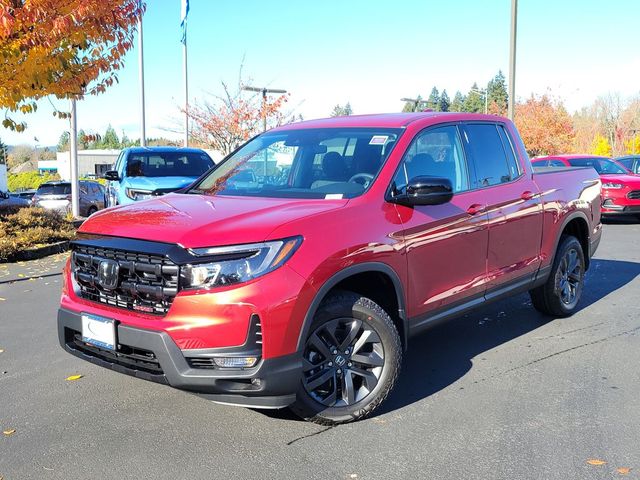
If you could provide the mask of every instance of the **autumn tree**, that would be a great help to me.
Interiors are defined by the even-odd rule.
[[[268,129],[281,125],[291,116],[282,110],[288,99],[287,93],[276,97],[268,97],[264,102],[261,94],[247,96],[242,90],[243,84],[241,68],[238,84],[233,90],[226,83],[222,82],[223,95],[212,95],[209,99],[190,105],[187,114],[192,123],[190,134],[195,143],[214,149],[226,156],[243,143],[263,130],[263,122],[265,118]]]
[[[612,148],[607,138],[599,134],[598,133],[594,139],[591,151],[594,155],[604,156],[608,157],[612,155]]]
[[[548,155],[572,152],[574,134],[572,120],[562,104],[545,94],[539,97],[533,95],[523,103],[516,104],[515,113],[515,122],[528,152],[532,156]]]
[[[36,111],[38,99],[52,95],[59,99],[80,98],[85,95],[102,93],[117,80],[116,71],[124,66],[124,55],[131,47],[138,19],[144,10],[144,3],[138,0],[0,0],[0,56],[3,60],[0,67],[0,107],[9,110],[3,121],[3,127],[23,132],[27,123],[14,120],[15,113],[28,114]],[[65,117],[60,111],[55,113]]]

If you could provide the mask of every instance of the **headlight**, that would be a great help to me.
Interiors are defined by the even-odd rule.
[[[301,236],[288,239],[252,244],[223,247],[201,248],[190,250],[193,255],[212,257],[213,261],[199,264],[195,263],[184,267],[181,274],[183,286],[187,288],[211,288],[245,282],[263,275],[272,271],[283,265],[299,247],[302,241]]]
[[[127,188],[125,190],[126,195],[131,199],[137,201],[149,199],[153,197],[152,191],[148,190],[144,190]]]
[[[602,184],[602,188],[607,189],[620,189],[624,188],[624,185],[617,183],[607,182]]]

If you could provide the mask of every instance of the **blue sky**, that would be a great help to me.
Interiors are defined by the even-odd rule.
[[[350,101],[355,113],[398,111],[402,108],[401,96],[428,95],[433,85],[453,96],[456,90],[466,93],[475,80],[481,87],[501,69],[507,76],[509,47],[510,0],[404,0],[386,3],[379,0],[267,1],[191,0],[188,28],[190,101],[206,99],[207,95],[221,93],[220,80],[235,84],[243,57],[245,78],[257,85],[288,89],[291,94],[288,108],[307,119],[327,116],[335,104]],[[599,95],[617,91],[626,97],[640,92],[640,56],[636,35],[640,4],[637,0],[519,0],[518,46],[516,96],[522,98],[548,91],[563,99],[571,112],[592,102]],[[179,137],[180,119],[178,107],[183,101],[182,56],[179,0],[148,0],[144,26],[147,126],[148,136]],[[89,132],[103,132],[108,124],[132,138],[139,137],[138,59],[135,48],[127,54],[125,69],[119,73],[119,84],[100,96],[88,98],[78,104],[78,126]],[[54,145],[69,123],[54,118],[48,101],[41,101],[38,113],[27,117],[29,128],[21,134],[0,130],[0,139],[9,144],[24,143]],[[58,108],[65,109],[67,103],[53,99]]]

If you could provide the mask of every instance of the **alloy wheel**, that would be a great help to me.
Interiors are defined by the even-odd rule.
[[[384,350],[380,337],[373,328],[364,321],[352,318],[338,318],[324,323],[314,330],[308,338],[303,355],[303,385],[308,394],[317,401],[328,407],[338,407],[351,405],[364,399],[376,388],[384,367]]]
[[[561,301],[567,306],[571,306],[575,304],[579,296],[582,279],[582,267],[577,250],[571,247],[566,253],[560,262],[559,269],[560,278],[558,288]]]

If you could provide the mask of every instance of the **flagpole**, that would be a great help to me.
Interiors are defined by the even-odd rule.
[[[140,144],[142,147],[146,146],[146,136],[145,113],[145,94],[144,71],[143,33],[142,17],[141,15],[138,21],[139,42],[138,40],[139,60],[139,71],[140,93],[140,107],[141,111],[140,124]]]
[[[185,17],[184,24],[183,53],[184,86],[185,106],[184,111],[185,109],[185,125],[184,146],[188,148],[189,136],[189,119],[188,110],[189,106],[188,87],[188,72],[187,49],[187,22]]]

